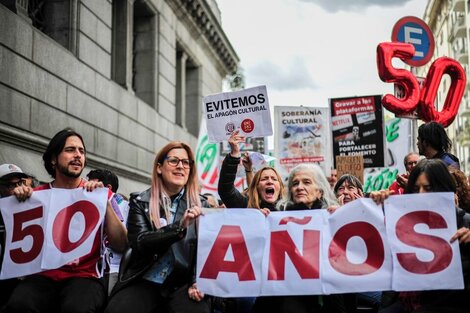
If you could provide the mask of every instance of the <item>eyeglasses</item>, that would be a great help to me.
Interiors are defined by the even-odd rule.
[[[15,182],[8,181],[4,181],[0,182],[0,186],[1,185],[8,189],[13,189],[19,186],[26,185],[26,180],[22,179]]]
[[[415,165],[419,162],[417,161],[411,161],[406,163],[407,166]]]
[[[183,168],[188,169],[190,169],[194,163],[194,161],[189,159],[180,159],[176,157],[172,156],[168,157],[165,158],[165,159],[168,163],[170,165],[176,168],[181,161]]]

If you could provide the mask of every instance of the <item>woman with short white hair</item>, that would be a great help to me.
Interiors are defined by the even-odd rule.
[[[322,169],[317,164],[300,164],[293,168],[290,173],[288,180],[287,192],[287,196],[285,200],[279,202],[278,206],[280,210],[295,210],[318,209],[327,209],[338,205],[336,198],[331,189],[328,181]]]

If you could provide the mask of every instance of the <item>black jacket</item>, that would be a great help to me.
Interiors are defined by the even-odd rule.
[[[162,293],[170,293],[185,284],[189,284],[194,282],[195,272],[196,251],[197,239],[195,222],[187,230],[180,227],[180,222],[187,207],[186,194],[180,199],[175,218],[174,223],[157,229],[151,221],[149,207],[150,193],[150,189],[139,194],[132,196],[129,202],[130,207],[128,219],[127,223],[130,248],[122,257],[118,280],[113,290],[113,294],[120,290],[142,276],[157,260],[171,249],[177,254],[173,270],[162,286]],[[203,200],[202,206],[208,206]],[[164,216],[163,210],[161,210],[161,216]]]
[[[240,163],[240,158],[233,157],[228,153],[222,164],[222,165],[219,177],[218,188],[218,193],[221,199],[227,208],[248,208],[248,197],[243,195],[235,188],[234,184],[239,163]],[[272,211],[276,210],[275,204],[267,203],[261,200],[260,207],[263,208],[267,208]]]

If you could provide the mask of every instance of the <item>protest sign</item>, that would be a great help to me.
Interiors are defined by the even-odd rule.
[[[103,221],[106,209],[108,193],[108,188],[101,188],[89,193],[82,188],[70,190],[57,188],[53,189],[33,192],[31,198],[24,202],[20,202],[13,196],[0,199],[0,208],[5,224],[5,247],[3,263],[0,278],[4,279],[32,274],[46,270],[58,268],[90,252],[98,230]]]
[[[271,122],[269,103],[267,93],[266,86],[260,86],[233,92],[228,92],[207,96],[203,98],[203,103],[204,113],[207,120],[207,129],[210,142],[219,142],[228,139],[233,131],[240,129],[240,134],[251,137],[258,137],[269,136],[273,134]]]
[[[364,198],[353,201],[339,208],[331,215],[325,210],[316,210],[273,212],[265,218],[259,210],[249,209],[232,209],[202,216],[200,220],[196,276],[198,287],[202,292],[221,297],[322,294],[390,290],[402,291],[411,290],[460,289],[464,288],[458,241],[450,244],[449,240],[456,231],[455,208],[452,193],[429,193],[425,195],[420,194],[392,196],[385,202],[385,217],[381,206],[376,205],[371,199]],[[408,274],[413,279],[403,279]]]
[[[370,96],[343,98],[330,99],[331,119],[333,142],[333,156],[356,155],[362,155],[364,158],[364,168],[377,167],[384,167],[384,161],[383,119],[382,115],[381,96]]]
[[[274,154],[278,159],[277,166],[283,179],[286,179],[291,169],[301,163],[314,163],[319,164],[328,176],[332,166],[331,146],[328,108],[301,107],[283,106],[275,106],[275,124]]]
[[[350,156],[336,156],[336,161],[337,177],[339,178],[345,174],[349,174],[353,175],[358,178],[363,183],[364,160],[362,155],[352,155]]]
[[[386,146],[386,163],[384,168],[367,168],[364,172],[363,192],[368,192],[385,189],[389,188],[391,184],[395,181],[396,175],[401,173],[405,173],[406,171],[403,160],[408,153],[414,149],[411,146],[411,122],[409,119],[401,118],[387,118],[386,114],[385,130]]]

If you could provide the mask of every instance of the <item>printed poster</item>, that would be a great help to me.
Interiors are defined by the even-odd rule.
[[[278,158],[278,162],[277,166],[283,179],[286,179],[291,169],[297,165],[303,163],[315,163],[321,166],[326,174],[329,175],[332,165],[331,145],[328,108],[301,107],[285,106],[276,106],[274,111],[275,117],[275,127],[276,129],[274,141],[275,151],[274,155]]]
[[[362,155],[364,159],[364,168],[377,167],[384,167],[384,144],[382,107],[380,94],[373,96],[368,96],[330,99],[331,119],[333,142],[333,156],[339,156]]]
[[[238,91],[221,93],[207,96],[203,98],[204,115],[207,121],[207,128],[209,141],[213,143],[228,140],[233,131],[239,129],[241,134],[247,137],[258,137],[269,136],[273,134],[269,104],[267,93],[266,86],[259,86]]]

